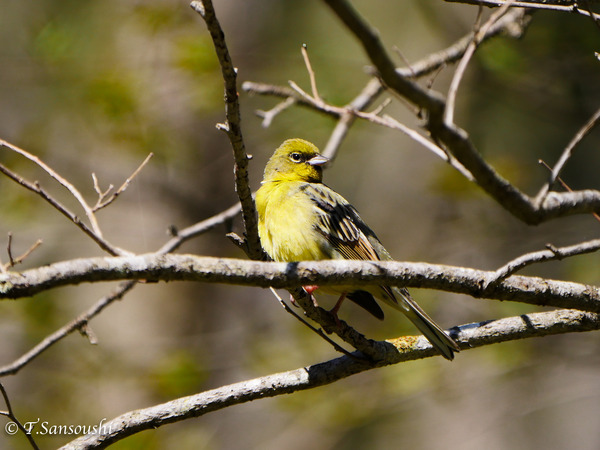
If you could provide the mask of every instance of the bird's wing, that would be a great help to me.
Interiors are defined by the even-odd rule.
[[[318,217],[316,228],[336,251],[346,259],[363,260],[391,260],[390,256],[374,233],[363,221],[356,210],[347,200],[324,184],[307,183],[303,188],[315,205]],[[380,286],[378,296],[394,305],[399,304],[392,289],[387,286]]]
[[[373,231],[363,222],[355,208],[345,200],[342,196],[323,184],[308,183],[303,186],[305,192],[313,202],[317,216],[315,227],[325,238],[335,250],[341,254],[345,259],[370,260],[382,260],[381,256],[373,245],[371,240],[379,243]]]

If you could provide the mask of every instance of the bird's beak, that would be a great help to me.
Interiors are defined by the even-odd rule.
[[[329,162],[329,159],[321,155],[317,155],[307,161],[307,163],[313,166],[321,166]]]

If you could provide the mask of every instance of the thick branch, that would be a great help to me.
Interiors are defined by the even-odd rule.
[[[416,348],[406,351],[402,344],[403,340],[388,342],[390,349],[387,359],[374,363],[359,359],[345,356],[322,363],[281,373],[266,376],[222,387],[150,407],[129,412],[103,423],[101,432],[80,437],[61,448],[65,450],[102,448],[141,431],[155,428],[189,418],[196,417],[237,404],[313,388],[329,384],[358,373],[375,368],[435,355],[431,348]],[[600,328],[600,317],[596,314],[565,310],[559,310],[550,312],[531,314],[477,324],[471,324],[453,329],[454,335],[461,342],[469,342],[470,346],[465,349],[502,342],[525,338],[580,331],[596,330]]]
[[[536,224],[561,216],[600,211],[600,192],[595,190],[580,191],[573,193],[556,193],[540,202],[526,195],[497,173],[485,160],[478,151],[465,131],[455,125],[444,120],[444,114],[446,107],[445,100],[439,93],[429,90],[425,90],[395,69],[392,61],[379,38],[378,34],[346,0],[324,0],[346,26],[359,40],[385,85],[429,113],[427,128],[435,141],[441,143],[474,177],[478,185],[508,211],[526,223]]]
[[[146,254],[132,257],[105,257],[65,261],[19,273],[11,272],[0,274],[0,298],[18,298],[32,295],[52,288],[86,282],[143,279],[153,281],[183,280],[265,287],[292,288],[308,285],[345,285],[351,279],[353,285],[373,285],[382,284],[433,289],[470,295],[474,297],[516,301],[537,305],[579,309],[592,312],[600,312],[600,288],[577,283],[514,275],[491,286],[488,281],[497,279],[497,273],[467,268],[423,263],[339,260],[287,263],[264,262],[188,255],[168,255]]]

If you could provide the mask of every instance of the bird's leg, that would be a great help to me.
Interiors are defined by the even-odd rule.
[[[298,308],[299,306],[294,298],[292,294],[290,294],[290,301],[292,305]]]
[[[332,315],[335,321],[337,326],[341,325],[337,314],[342,304],[346,297],[346,293],[342,293],[342,294],[332,309],[329,311]]]
[[[303,288],[307,293],[310,297],[315,307],[319,307],[319,306],[313,293],[319,286],[315,285],[306,285],[308,286],[303,286]]]

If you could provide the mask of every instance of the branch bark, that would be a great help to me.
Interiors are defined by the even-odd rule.
[[[345,0],[324,0],[352,34],[358,39],[367,55],[376,68],[384,84],[429,114],[426,126],[434,141],[441,143],[474,177],[477,184],[504,208],[525,223],[534,225],[555,218],[575,214],[590,213],[600,211],[600,192],[596,190],[586,190],[564,193],[552,192],[540,201],[525,194],[496,172],[494,168],[486,162],[470,139],[467,132],[454,124],[445,120],[446,100],[440,93],[425,89],[397,71],[393,62],[380,39],[376,30]]]
[[[104,257],[64,261],[19,273],[11,272],[0,274],[0,298],[17,298],[29,296],[53,288],[87,282],[126,280],[171,281],[180,280],[280,288],[295,288],[305,285],[345,285],[351,279],[353,285],[375,285],[382,284],[433,289],[491,299],[516,301],[535,305],[577,309],[593,312],[600,312],[600,288],[577,283],[514,275],[493,284],[487,282],[498,278],[496,272],[460,267],[422,263],[339,260],[281,263],[170,254],[147,254],[130,257]]]
[[[233,150],[235,162],[234,169],[236,191],[240,200],[242,208],[242,215],[245,229],[247,253],[253,259],[261,259],[263,254],[258,235],[257,213],[249,184],[248,171],[248,165],[249,157],[246,152],[241,129],[241,118],[237,87],[237,70],[234,66],[227,47],[224,33],[216,16],[211,0],[192,1],[191,6],[204,20],[211,36],[220,65],[225,87],[225,102],[226,120],[225,124],[218,124],[217,127],[225,131],[229,139]]]
[[[341,379],[372,369],[411,360],[434,356],[434,350],[423,341],[424,346],[406,350],[405,338],[385,342],[390,349],[387,359],[375,362],[344,356],[326,362],[233,384],[150,407],[129,412],[104,423],[100,432],[80,437],[60,448],[64,450],[88,450],[102,448],[141,431],[155,428],[189,418],[196,417],[234,405],[264,398],[287,394],[333,383]],[[461,342],[470,342],[465,349],[525,338],[543,336],[578,331],[596,330],[600,328],[600,315],[569,310],[560,310],[549,312],[530,314],[453,328],[454,335]]]

